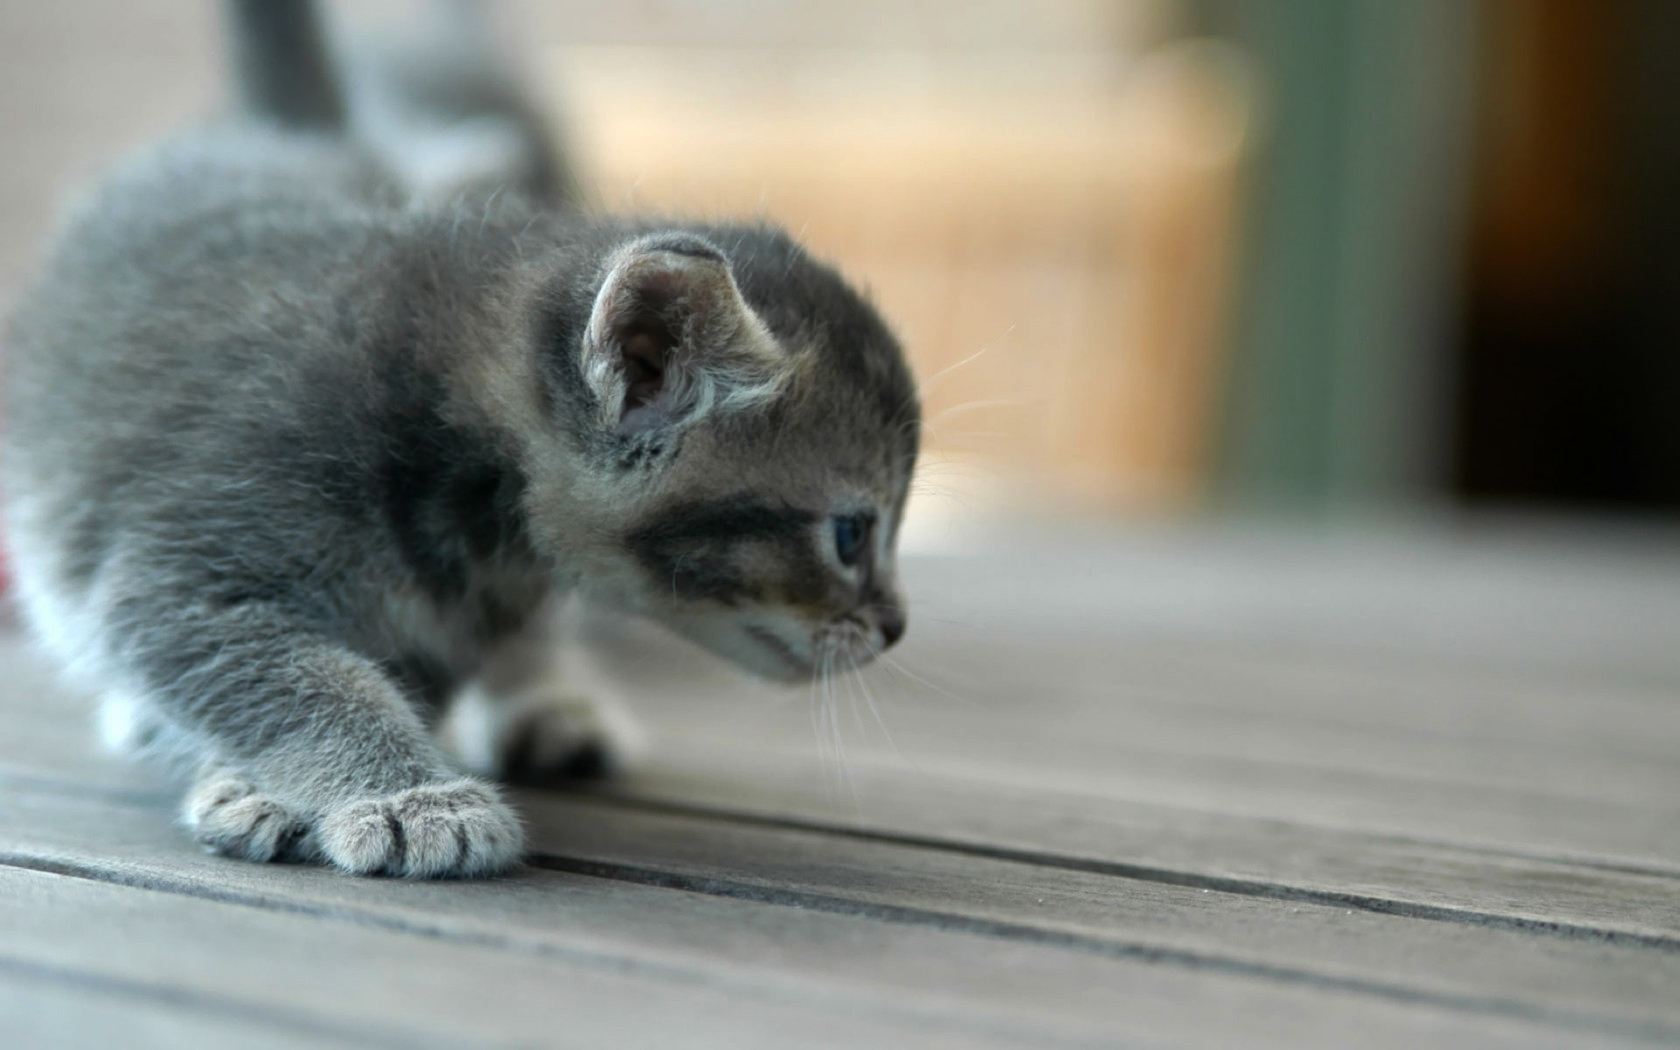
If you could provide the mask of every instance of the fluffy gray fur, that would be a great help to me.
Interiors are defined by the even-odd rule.
[[[183,817],[205,846],[247,860],[319,859],[351,872],[413,876],[482,875],[508,868],[521,854],[521,825],[491,783],[468,774],[433,737],[445,707],[468,684],[502,700],[500,772],[536,778],[599,766],[610,746],[576,706],[528,704],[553,650],[536,634],[546,608],[568,591],[651,618],[773,679],[800,680],[833,655],[865,661],[904,631],[893,549],[918,442],[918,402],[899,348],[873,309],[776,229],[600,217],[549,207],[529,184],[491,193],[481,170],[454,196],[417,186],[345,117],[348,108],[317,78],[295,114],[257,85],[255,111],[197,130],[123,163],[75,207],[13,319],[6,390],[5,519],[24,614],[46,649],[105,694],[111,735],[184,761],[193,778]]]

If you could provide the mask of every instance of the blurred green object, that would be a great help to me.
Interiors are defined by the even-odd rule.
[[[1233,0],[1201,9],[1214,27],[1243,39],[1257,57],[1264,78],[1268,127],[1251,192],[1240,305],[1234,329],[1215,500],[1240,507],[1314,512],[1350,506],[1387,505],[1441,492],[1449,471],[1451,391],[1448,355],[1459,269],[1458,249],[1469,177],[1478,4],[1457,0]]]

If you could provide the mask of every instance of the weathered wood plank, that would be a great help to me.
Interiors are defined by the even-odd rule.
[[[53,938],[100,940],[86,926],[162,952],[171,939],[195,942],[193,964],[144,972],[229,997],[273,993],[272,1003],[301,1002],[341,1023],[414,1016],[389,1000],[428,996],[451,1020],[425,1021],[425,1031],[448,1040],[480,1023],[506,1035],[528,1032],[543,1019],[587,1013],[567,1034],[609,1031],[624,988],[575,987],[571,966],[640,983],[642,1033],[660,1008],[675,1011],[672,1038],[719,1010],[689,983],[755,1017],[764,1003],[825,1029],[837,1042],[868,1037],[876,1045],[1111,1043],[1116,1040],[1336,1046],[1357,1034],[1363,1045],[1405,1045],[1424,1039],[1495,1045],[1563,1045],[1586,1036],[1613,1042],[1664,1039],[1674,1023],[1617,982],[1617,953],[1597,987],[1553,1007],[1433,986],[1367,980],[1349,968],[1298,975],[1275,956],[1190,951],[1167,940],[1116,949],[1093,934],[1094,921],[1120,905],[1141,917],[1162,897],[1122,900],[1048,872],[1040,893],[1031,866],[992,865],[951,890],[951,902],[971,908],[984,887],[991,903],[969,912],[906,913],[905,899],[938,905],[945,870],[916,863],[904,849],[859,850],[826,837],[759,833],[718,841],[714,824],[647,817],[629,839],[614,839],[626,816],[580,800],[550,800],[592,820],[603,857],[638,838],[664,865],[655,880],[534,870],[496,882],[415,884],[351,879],[320,871],[244,865],[186,852],[152,807],[78,799],[54,802],[40,792],[0,807],[0,841],[15,844],[9,862],[76,872],[72,894],[57,884],[27,903],[0,878],[0,916],[28,904],[28,921],[6,916],[5,944],[55,965],[99,968],[107,942],[64,955]],[[754,893],[719,893],[716,879],[683,856],[697,847],[742,850],[740,868],[765,868]],[[1001,920],[1024,890],[1062,922]],[[737,1045],[770,1045],[770,1034],[811,1046],[762,1019]],[[215,958],[276,937],[296,939],[230,964]],[[89,905],[81,886],[146,896],[142,906],[115,896]],[[460,995],[436,986],[434,970],[470,974]],[[1229,907],[1252,915],[1254,902],[1222,899],[1202,915],[1211,924]],[[685,863],[702,884],[657,888]],[[588,839],[576,822],[550,829],[550,814],[537,832]],[[362,976],[340,983],[334,960],[353,959]],[[357,983],[373,980],[383,987],[357,996]],[[529,981],[555,989],[533,1000]],[[1014,936],[1011,923],[1045,935]],[[335,981],[329,994],[309,982]],[[831,869],[826,886],[809,879]],[[990,882],[1004,868],[1013,881]]]
[[[1625,804],[1549,793],[1371,774],[1352,769],[1313,768],[1266,761],[1168,755],[1117,748],[1105,763],[1103,743],[1091,739],[1067,748],[1066,762],[1053,765],[1054,743],[1021,734],[1014,749],[1005,741],[955,734],[935,750],[899,746],[898,754],[847,746],[842,757],[818,754],[820,748],[791,725],[784,734],[767,733],[764,718],[754,728],[729,720],[715,727],[655,735],[646,766],[649,772],[741,770],[766,763],[780,764],[786,775],[762,784],[765,801],[829,784],[822,812],[890,821],[903,795],[923,792],[922,782],[962,808],[964,795],[1055,799],[1073,814],[1134,805],[1166,807],[1192,815],[1235,817],[1468,848],[1475,851],[1680,873],[1680,813],[1664,799]]]
[[[270,1024],[208,1011],[200,1001],[156,1001],[147,986],[103,980],[77,971],[56,971],[33,966],[11,967],[0,961],[0,1026],[8,1046],[23,1048],[121,1047],[125,1050],[181,1050],[193,1047],[235,1047],[245,1050],[300,1050],[317,1047],[355,1047],[369,1044],[318,1031],[288,1031]]]
[[[1143,635],[1163,639],[1279,645],[1304,651],[1408,657],[1507,669],[1529,679],[1544,673],[1583,672],[1636,681],[1680,683],[1680,653],[1673,647],[1673,624],[1680,621],[1680,533],[1675,530],[1486,519],[1318,530],[1225,525],[1164,529],[972,528],[963,555],[906,558],[904,571],[912,597],[912,622],[935,617],[1011,636]]]
[[[38,871],[0,867],[0,924],[8,957],[77,977],[84,984],[123,985],[138,999],[193,1005],[198,1013],[267,1019],[272,1025],[370,1045],[403,1046],[521,1045],[698,1046],[1012,1045],[1031,1035],[1054,1045],[1063,1041],[1048,1027],[996,1033],[962,1016],[914,1010],[845,994],[790,995],[786,982],[742,982],[737,975],[555,939],[532,951],[493,934],[475,937],[427,925],[421,910],[407,913],[418,924],[402,929],[384,914],[325,908],[307,895],[250,899],[220,880],[202,880],[203,894],[163,892]],[[105,869],[140,885],[147,871]]]
[[[710,886],[727,895],[780,897],[797,906],[824,906],[811,901],[845,902],[910,915],[904,921],[997,923],[999,937],[1066,934],[1068,948],[1092,953],[1159,952],[1162,964],[1242,971],[1266,979],[1343,987],[1349,994],[1426,999],[1465,1009],[1532,1017],[1596,1014],[1606,1029],[1636,1019],[1670,1038],[1680,1038],[1680,1002],[1669,993],[1680,985],[1680,937],[1661,945],[1609,938],[1559,938],[1554,930],[1510,930],[1474,923],[1429,923],[1405,917],[1100,874],[725,820],[652,813],[527,792],[523,796],[540,862],[589,871],[621,869],[629,880],[679,876],[682,885]]]
[[[1101,646],[1064,641],[962,645],[948,638],[915,646],[858,679],[843,675],[830,688],[845,744],[865,754],[961,755],[1024,766],[1110,767],[1153,758],[1266,765],[1576,799],[1620,805],[1650,805],[1680,795],[1680,771],[1670,757],[1680,751],[1680,709],[1669,693],[1582,684],[1529,685],[1421,665],[1408,668],[1328,665],[1257,656],[1233,657],[1213,647],[1168,647],[1113,640]],[[628,658],[620,689],[666,729],[739,735],[743,730],[814,745],[809,708],[823,701],[822,691],[778,692],[734,678],[695,653],[664,674]],[[644,653],[658,642],[637,638],[634,646]]]
[[[1633,686],[1595,678],[1526,682],[1512,675],[1415,661],[1384,663],[1254,650],[1113,638],[1103,642],[1037,639],[1015,646],[956,638],[934,624],[891,663],[866,672],[872,695],[916,737],[963,731],[968,721],[1000,737],[1028,733],[1059,745],[1079,737],[1074,726],[1105,742],[1175,754],[1235,758],[1260,755],[1272,761],[1333,768],[1375,767],[1374,772],[1516,788],[1545,786],[1590,798],[1641,799],[1646,790],[1680,785],[1669,756],[1680,746],[1680,710],[1673,687]],[[1561,785],[1536,778],[1535,769],[1562,758],[1582,773]],[[894,673],[901,663],[929,684]]]
[[[977,853],[1020,857],[1036,863],[1099,870],[1384,912],[1517,926],[1560,924],[1661,942],[1680,936],[1680,882],[1671,871],[1615,868],[1400,838],[1093,797],[1074,792],[871,767],[855,768],[854,795],[838,794],[806,756],[776,755],[759,746],[684,757],[665,751],[655,765],[602,790],[612,796],[701,812],[730,813]]]

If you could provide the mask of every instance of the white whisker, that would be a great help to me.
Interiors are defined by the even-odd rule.
[[[983,347],[970,355],[940,369],[919,383],[921,392],[924,397],[935,388],[940,380],[974,362],[989,352],[990,347]]]
[[[891,668],[909,679],[950,699],[970,707],[976,706],[973,700],[958,695],[911,670],[900,661],[884,652],[880,655],[884,666]]]
[[[894,755],[901,762],[906,762],[905,756],[898,747],[886,723],[882,713],[870,688],[865,673],[854,661],[854,675],[870,711]],[[885,652],[870,645],[873,655],[878,659]],[[915,763],[907,763],[914,767]]]
[[[945,408],[923,421],[924,428],[932,428],[940,421],[955,416],[983,409],[1000,407],[1015,408],[1026,408],[1026,402],[1012,399],[975,399]]]

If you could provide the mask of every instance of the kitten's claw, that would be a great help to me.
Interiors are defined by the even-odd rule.
[[[326,860],[347,872],[419,878],[487,876],[507,869],[517,863],[522,851],[523,832],[517,817],[488,784],[465,778],[445,783],[422,785],[387,796],[356,800],[326,813],[319,825],[320,849]]]
[[[297,859],[308,829],[306,824],[275,799],[259,793],[251,783],[234,774],[219,772],[202,779],[186,799],[185,819],[198,842],[210,851],[240,859],[257,862]]]
[[[619,767],[619,755],[592,705],[582,701],[566,703],[550,702],[533,705],[511,717],[498,735],[498,777],[507,782],[525,785],[543,785],[565,780],[602,778],[611,774]]]

